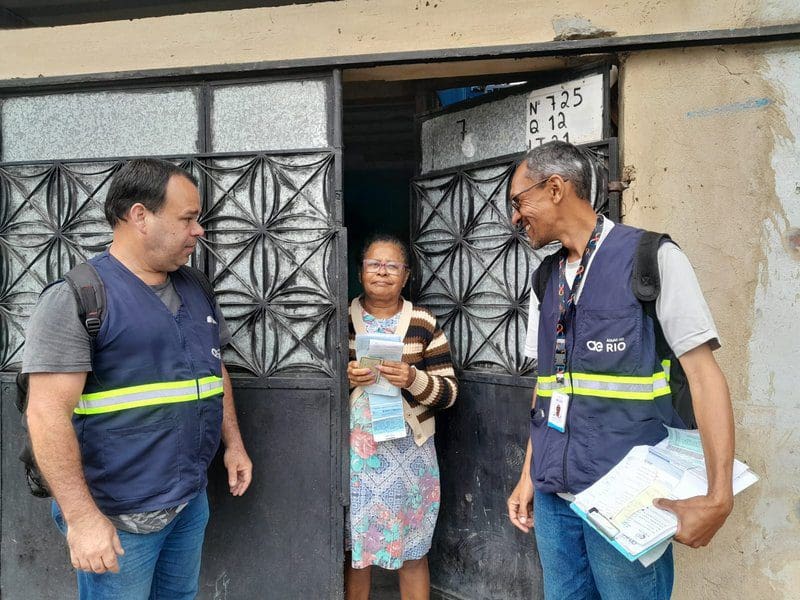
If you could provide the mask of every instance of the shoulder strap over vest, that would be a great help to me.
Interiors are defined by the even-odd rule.
[[[93,265],[88,262],[83,262],[72,269],[64,275],[64,279],[72,289],[78,304],[79,315],[93,344],[102,323],[106,305],[106,296],[104,284]]]
[[[635,296],[643,303],[655,302],[660,291],[660,278],[658,264],[658,250],[663,242],[672,241],[668,234],[644,231],[640,239],[636,253],[632,275],[632,290]]]
[[[64,275],[64,279],[71,287],[78,305],[79,317],[83,323],[93,343],[98,333],[105,315],[106,301],[106,291],[102,280],[91,263],[85,262],[76,266]],[[201,287],[213,307],[215,303],[215,294],[211,283],[202,271],[190,266],[181,266],[180,270]]]
[[[661,284],[658,263],[658,252],[661,245],[667,242],[675,243],[668,234],[645,231],[640,239],[631,276],[631,285],[633,293],[642,304],[645,311],[653,320],[656,339],[656,350],[661,359],[668,361],[669,382],[673,408],[679,420],[678,425],[692,429],[697,426],[693,409],[692,398],[687,378],[680,363],[665,338],[655,307]]]

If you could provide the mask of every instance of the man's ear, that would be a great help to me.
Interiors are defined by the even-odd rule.
[[[551,198],[554,204],[558,204],[563,200],[566,191],[565,189],[566,181],[559,175],[553,175],[546,184]]]
[[[144,232],[147,227],[147,219],[149,215],[149,211],[140,203],[135,203],[130,207],[126,220],[139,231]]]

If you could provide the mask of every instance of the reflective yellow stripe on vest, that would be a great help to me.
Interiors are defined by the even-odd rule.
[[[661,363],[665,373],[667,382],[669,382],[670,378],[671,360],[667,359],[661,361]]]
[[[537,394],[544,397],[552,396],[552,391],[567,387],[573,395],[577,395],[647,401],[670,393],[669,386],[664,371],[650,376],[620,376],[579,373],[565,374],[565,383],[557,383],[555,375],[539,377],[537,381]]]
[[[214,396],[223,392],[222,377],[210,376],[198,379],[170,382],[147,384],[85,394],[81,395],[78,405],[73,411],[77,414],[97,414],[155,405],[194,401]]]

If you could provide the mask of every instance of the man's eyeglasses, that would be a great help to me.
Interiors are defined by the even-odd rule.
[[[539,186],[547,182],[552,176],[551,175],[531,185],[510,198],[510,204],[513,210],[519,212],[521,207],[520,198],[522,195]],[[568,181],[568,179],[563,179],[563,181]]]
[[[378,273],[383,267],[389,275],[400,275],[407,267],[407,265],[403,263],[392,261],[382,261],[374,259],[366,259],[362,261],[363,265],[364,271],[368,273]]]

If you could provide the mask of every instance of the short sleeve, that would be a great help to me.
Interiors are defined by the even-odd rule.
[[[709,343],[713,351],[720,347],[719,336],[709,308],[704,297],[692,265],[681,249],[674,244],[666,243],[659,248],[658,261],[661,284],[660,294],[656,302],[656,312],[665,337],[677,357],[705,343]]]
[[[534,291],[531,290],[525,343],[524,352],[525,357],[538,360],[538,333],[540,312],[538,299]]]
[[[85,328],[79,317],[77,300],[68,284],[61,282],[51,286],[42,294],[27,324],[24,350],[22,371],[26,373],[53,372],[91,372],[91,341]]]

